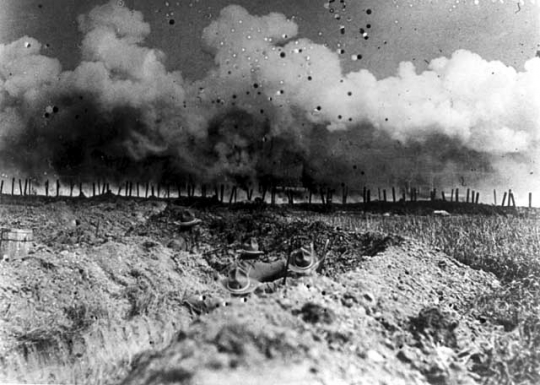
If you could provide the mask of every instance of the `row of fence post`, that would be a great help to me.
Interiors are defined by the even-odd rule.
[[[154,184],[129,181],[126,181],[117,185],[116,195],[128,197],[147,198],[155,197],[160,198],[171,198],[171,185]],[[417,203],[421,190],[415,187],[409,188],[402,188],[398,197],[398,189],[391,187],[391,201],[386,189],[377,188],[377,198],[379,202],[391,202],[395,203],[408,201]],[[289,204],[294,204],[296,194],[299,188],[282,187],[274,185],[269,187],[260,183],[259,188],[259,199],[264,202],[268,191],[270,191],[270,204],[276,204],[276,197],[280,191],[284,194]],[[457,202],[479,204],[480,198],[480,192],[467,188],[464,197],[460,197],[460,188],[451,189],[449,198],[444,190],[440,192],[442,201]],[[318,190],[300,188],[302,192],[307,193],[308,203],[312,204],[314,196],[317,192],[323,205],[331,205],[337,189],[328,187],[319,187]],[[20,196],[39,195],[32,179],[18,179],[18,185],[16,178],[11,178],[11,195],[15,195],[17,184]],[[91,196],[97,196],[107,194],[112,194],[110,182],[98,181],[91,183]],[[176,196],[181,198],[185,189],[185,194],[188,198],[195,197],[196,185],[192,183],[187,183],[182,187],[181,183],[176,185]],[[507,207],[516,207],[514,193],[510,189],[504,192],[500,206]],[[213,197],[219,201],[224,202],[226,188],[224,184],[214,185]],[[365,186],[361,189],[362,203],[372,203],[371,189]],[[228,204],[236,203],[238,199],[238,186],[234,185],[230,189]],[[349,186],[341,184],[341,204],[347,204],[349,196]],[[207,185],[203,184],[199,186],[200,197],[207,198],[209,191]],[[254,200],[254,188],[243,188],[248,201]],[[62,185],[57,178],[55,193],[56,197],[61,197]],[[437,200],[437,188],[429,190],[429,200],[433,201]],[[49,197],[51,192],[49,180],[45,180],[44,184],[45,196]],[[70,180],[69,185],[69,196],[73,197],[76,184]],[[83,187],[83,182],[78,182],[79,197],[86,197]],[[493,189],[493,204],[498,206],[497,191]],[[528,206],[532,208],[532,193],[528,192]],[[4,194],[4,180],[0,180],[0,194]]]

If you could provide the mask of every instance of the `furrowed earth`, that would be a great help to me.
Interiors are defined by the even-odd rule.
[[[479,369],[485,360],[494,333],[500,333],[503,327],[482,317],[473,306],[474,301],[500,287],[495,275],[468,267],[443,253],[414,240],[396,235],[345,230],[305,219],[299,207],[275,207],[252,203],[225,206],[210,200],[177,201],[129,199],[107,196],[93,199],[5,200],[0,207],[0,228],[33,229],[34,238],[25,258],[3,258],[0,267],[0,382],[23,382],[35,377],[49,383],[73,382],[82,383],[163,384],[171,383],[196,384],[471,384],[480,383]],[[292,239],[312,240],[321,253],[328,241],[327,256],[319,272],[308,277],[290,275],[245,297],[232,297],[219,285],[234,257],[234,248],[248,236],[255,236],[265,254],[260,260],[269,261],[286,258]],[[193,231],[179,231],[178,212],[188,205],[203,222]],[[77,368],[67,380],[60,367]],[[361,217],[366,213],[350,212],[338,214]]]

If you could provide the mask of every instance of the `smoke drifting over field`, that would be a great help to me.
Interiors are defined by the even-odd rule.
[[[366,70],[343,74],[339,55],[324,46],[298,36],[298,25],[278,13],[255,17],[239,6],[228,6],[204,31],[202,40],[214,57],[215,67],[203,80],[187,81],[180,72],[166,71],[163,52],[144,46],[151,29],[140,13],[110,2],[79,18],[79,27],[84,36],[81,46],[82,62],[72,71],[63,71],[59,61],[41,54],[41,44],[30,36],[0,47],[0,154],[4,169],[41,179],[46,173],[89,180],[96,178],[177,181],[191,177],[200,182],[302,181],[306,184],[401,185],[406,182],[432,184],[443,188],[455,183],[475,187],[484,183],[518,188],[522,182],[531,187],[540,169],[540,58],[529,59],[522,73],[497,61],[489,62],[472,52],[457,50],[452,56],[431,60],[428,71],[417,73],[412,63],[401,63],[395,76],[379,80]]]

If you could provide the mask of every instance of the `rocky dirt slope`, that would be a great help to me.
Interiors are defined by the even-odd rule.
[[[205,221],[198,232],[181,234],[174,222],[182,201],[172,205],[161,201],[87,200],[1,206],[0,227],[33,228],[35,237],[30,254],[22,260],[2,260],[0,270],[0,358],[4,365],[11,365],[13,351],[48,351],[67,341],[70,357],[84,359],[91,354],[87,337],[97,324],[123,325],[143,317],[173,325],[172,337],[136,356],[118,357],[118,362],[125,362],[115,381],[125,384],[190,383],[197,384],[275,383],[324,384],[474,384],[494,327],[477,315],[471,305],[475,299],[499,285],[492,275],[470,269],[442,253],[410,240],[384,234],[363,234],[349,233],[317,223],[300,222],[290,211],[247,206],[233,211],[217,206],[194,206],[194,212]],[[288,277],[287,284],[259,291],[246,298],[232,298],[216,283],[232,258],[233,246],[247,236],[256,236],[266,252],[266,261],[284,257],[290,238],[315,239],[319,249],[327,239],[331,241],[330,253],[320,274],[308,277]]]

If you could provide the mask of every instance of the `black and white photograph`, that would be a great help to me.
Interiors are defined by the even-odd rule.
[[[0,384],[237,385],[540,385],[540,0],[0,0]]]

